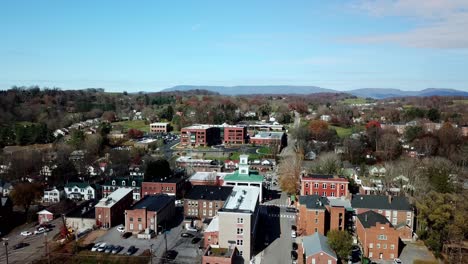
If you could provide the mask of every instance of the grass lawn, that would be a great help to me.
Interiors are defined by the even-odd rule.
[[[453,100],[453,103],[456,104],[468,104],[468,100]]]
[[[349,128],[345,128],[336,126],[330,126],[330,128],[334,129],[337,131],[338,137],[343,138],[349,137],[351,134],[356,133],[363,130],[363,126],[354,126]]]
[[[266,155],[271,154],[271,150],[270,147],[262,146],[264,147],[259,148],[258,151],[259,154],[264,154]]]
[[[341,101],[345,104],[350,104],[348,105],[355,104],[363,104],[367,103],[367,100],[364,98],[348,98]]]
[[[137,129],[147,133],[149,132],[149,124],[145,124],[145,121],[143,120],[136,120],[132,121],[126,121],[116,122],[112,123],[113,126],[117,125],[121,125],[125,130],[132,129]]]

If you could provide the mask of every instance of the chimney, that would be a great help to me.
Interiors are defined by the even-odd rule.
[[[388,203],[391,204],[393,199],[392,195],[388,195]]]

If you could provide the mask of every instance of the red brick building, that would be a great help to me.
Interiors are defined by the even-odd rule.
[[[162,194],[166,194],[178,197],[182,197],[185,190],[185,180],[181,178],[172,177],[161,181],[143,182],[141,187],[142,193],[142,197],[149,195]]]
[[[221,143],[220,132],[220,128],[216,126],[206,125],[193,125],[195,126],[186,127],[181,129],[181,146],[210,146],[215,145]]]
[[[218,210],[223,207],[224,203],[231,193],[233,188],[232,186],[203,186],[199,185],[194,187],[184,196],[184,215],[186,219],[197,219],[201,220],[209,218],[213,218],[217,214]]]
[[[307,236],[303,237],[302,242],[301,252],[299,252],[299,256],[303,254],[306,264],[336,264],[338,259],[336,253],[332,250],[328,244],[328,240],[325,236],[318,233],[313,234],[315,235]]]
[[[164,194],[159,194],[157,195],[150,195],[146,196],[135,204],[129,209],[125,211],[125,229],[127,232],[138,233],[148,229],[156,232],[158,225],[161,225],[173,219],[175,212],[175,197]]]
[[[244,144],[246,143],[247,133],[247,128],[245,127],[231,126],[226,126],[224,127],[223,140],[224,144]]]
[[[105,198],[103,198],[96,204],[95,209],[96,225],[105,228],[110,228],[116,225],[123,223],[124,219],[124,214],[125,210],[129,208],[133,202],[133,189],[129,188],[119,188]]]
[[[260,132],[251,137],[250,138],[250,143],[258,145],[278,145],[278,147],[281,143],[281,140],[283,136],[287,137],[285,133],[283,132]]]
[[[363,250],[363,255],[371,259],[391,260],[399,256],[399,236],[398,232],[390,222],[384,216],[373,211],[368,211],[357,215],[356,228],[356,233]]]
[[[352,213],[353,213],[350,202],[347,200],[339,198],[328,198],[315,195],[311,195],[307,196],[300,196],[299,199],[298,206],[299,214],[297,219],[297,223],[299,235],[311,235],[317,233],[324,235],[330,230],[345,230],[351,227],[352,219]]]
[[[398,196],[372,195],[354,195],[351,201],[352,206],[354,209],[356,214],[360,214],[371,210],[385,217],[392,225],[398,229],[402,240],[411,240],[414,228],[414,210],[406,197]]]
[[[236,263],[236,257],[239,253],[236,247],[231,248],[233,249],[225,248],[221,248],[214,245],[210,246],[208,246],[202,257],[202,264],[232,264]]]
[[[301,176],[301,195],[317,195],[325,197],[347,197],[349,193],[348,188],[349,181],[344,177],[340,176],[326,175],[310,174]]]

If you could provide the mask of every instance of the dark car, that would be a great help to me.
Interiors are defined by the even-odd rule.
[[[297,209],[293,207],[286,207],[286,212],[295,213],[297,213]]]
[[[31,245],[28,243],[21,242],[13,246],[14,251],[15,250],[20,249],[22,248]]]
[[[195,236],[193,234],[187,233],[183,233],[182,232],[181,237],[188,238],[192,238]]]
[[[298,244],[296,242],[292,242],[292,248],[293,250],[297,250],[298,248]]]
[[[199,243],[198,242],[202,239],[198,237],[194,237],[191,242],[193,244]]]
[[[130,246],[125,254],[126,255],[133,255],[137,250],[135,246]]]
[[[297,260],[298,259],[298,255],[296,251],[291,251],[291,259],[293,260]]]
[[[291,228],[293,231],[297,231],[297,226],[293,225],[292,224]]]
[[[164,253],[162,258],[164,259],[173,260],[175,259],[178,254],[178,252],[174,250],[169,250]]]
[[[121,235],[122,237],[122,238],[126,239],[132,236],[132,233],[130,232],[126,232]]]

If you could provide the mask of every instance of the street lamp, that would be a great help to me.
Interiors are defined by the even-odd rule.
[[[2,238],[3,242],[4,240],[3,245],[5,246],[6,258],[6,264],[10,263],[9,262],[8,255],[8,238]]]

